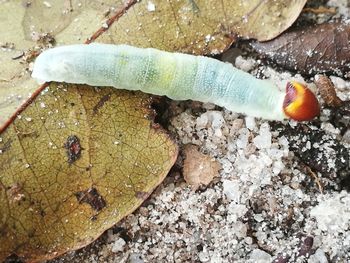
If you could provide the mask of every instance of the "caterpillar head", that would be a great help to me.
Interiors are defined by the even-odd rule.
[[[317,99],[315,95],[304,85],[297,82],[291,81],[286,84],[286,95],[283,104],[283,109],[285,114],[292,119],[299,121],[303,121],[310,120],[319,115],[320,111],[320,107]]]

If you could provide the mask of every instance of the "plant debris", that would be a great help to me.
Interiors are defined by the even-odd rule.
[[[321,75],[317,75],[315,78],[315,83],[319,91],[321,96],[323,99],[326,106],[333,107],[338,107],[342,104],[342,100],[338,97],[336,93],[334,84],[332,82],[327,76]]]
[[[198,189],[199,185],[208,185],[213,179],[219,175],[219,171],[221,167],[220,164],[211,157],[200,152],[198,150],[197,146],[193,145],[186,145],[184,149],[184,153],[185,157],[183,169],[183,175],[186,182],[191,185],[194,190]]]

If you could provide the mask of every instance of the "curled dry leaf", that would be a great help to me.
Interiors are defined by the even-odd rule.
[[[316,75],[315,78],[315,83],[320,93],[320,94],[324,101],[326,106],[334,107],[338,107],[342,104],[342,100],[338,97],[336,93],[334,84],[332,82],[327,76],[321,75]]]
[[[186,145],[184,149],[185,158],[184,162],[183,171],[184,178],[187,183],[191,185],[195,191],[200,185],[208,185],[213,179],[213,178],[218,176],[221,166],[216,160],[211,157],[200,152],[195,145]]]
[[[0,135],[0,262],[10,255],[15,254],[26,261],[33,262],[42,261],[89,244],[126,215],[135,210],[164,178],[176,159],[177,147],[161,129],[152,125],[153,112],[149,110],[150,99],[145,94],[120,91],[110,88],[94,88],[82,86],[50,84],[49,88],[40,94]]]
[[[164,50],[200,54],[217,54],[228,48],[237,36],[245,38],[253,38],[264,41],[274,38],[289,27],[296,20],[305,4],[306,0],[285,1],[281,0],[268,1],[262,0],[238,1],[224,1],[211,0],[207,1],[187,0],[173,1],[154,0],[150,1],[141,1],[134,5],[130,11],[115,24],[109,28],[110,35],[103,35],[98,42],[111,43],[121,43],[144,47],[152,47]]]
[[[327,72],[333,72],[341,76],[345,76],[350,70],[350,24],[340,23],[330,23],[306,27],[308,28],[297,29],[283,34],[271,41],[262,43],[256,42],[252,43],[253,48],[259,53],[270,59],[275,63],[285,68],[305,74],[313,74]]]

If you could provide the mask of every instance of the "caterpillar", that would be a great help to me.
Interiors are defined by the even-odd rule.
[[[172,53],[150,48],[144,49],[126,45],[95,44],[70,45],[58,47],[44,51],[37,58],[34,65],[32,75],[39,83],[52,81],[92,85],[93,86],[111,86],[122,89],[137,90],[156,95],[164,95],[175,100],[194,100],[213,103],[239,113],[271,120],[281,120],[290,118],[299,121],[310,120],[319,114],[319,105],[315,96],[306,86],[293,81],[287,82],[285,89],[281,91],[269,81],[257,79],[250,74],[236,68],[231,64],[222,62],[212,58],[179,53]]]

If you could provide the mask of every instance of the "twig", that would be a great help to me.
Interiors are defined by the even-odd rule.
[[[137,1],[138,0],[127,0],[123,7],[116,11],[114,15],[109,19],[106,22],[106,26],[101,27],[99,30],[98,30],[90,37],[85,41],[85,44],[89,44],[98,38],[103,32],[107,31],[110,26],[128,11],[128,9],[134,5]]]
[[[333,7],[331,7],[327,8],[329,7],[319,6],[321,7],[314,8],[308,7],[310,8],[305,8],[301,11],[306,12],[308,12],[316,14],[323,14],[327,13],[330,14],[334,14],[332,15],[336,14],[336,9]]]
[[[318,186],[320,193],[323,194],[323,186],[318,177],[312,170],[309,166],[305,165],[305,168],[310,176],[314,178],[314,180]]]

